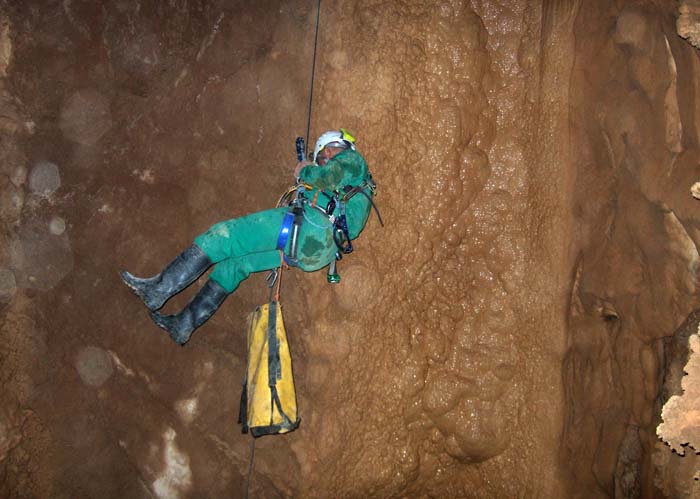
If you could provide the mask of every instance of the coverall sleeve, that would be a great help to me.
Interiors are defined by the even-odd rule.
[[[324,166],[316,166],[310,165],[303,168],[300,173],[300,179],[316,188],[330,192],[341,189],[345,184],[353,184],[355,179],[360,181],[365,177],[367,168],[365,163],[356,151],[347,151],[340,154],[331,160]]]

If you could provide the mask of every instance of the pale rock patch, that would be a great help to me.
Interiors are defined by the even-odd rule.
[[[177,499],[182,497],[186,497],[192,485],[192,473],[189,464],[189,457],[178,448],[175,442],[176,433],[174,429],[168,427],[163,435],[164,445],[164,468],[157,479],[152,483],[152,488],[157,497],[164,499]]]

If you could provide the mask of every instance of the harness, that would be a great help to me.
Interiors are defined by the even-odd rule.
[[[291,192],[296,192],[296,198],[289,204],[290,210],[285,214],[278,237],[276,248],[282,252],[284,262],[288,265],[293,267],[298,266],[297,252],[298,246],[298,236],[304,217],[304,210],[303,206],[305,198],[304,197],[305,185],[298,185]],[[285,248],[291,235],[291,241],[289,254],[285,254]],[[283,198],[290,193],[289,190]]]
[[[343,255],[351,254],[354,250],[349,233],[346,215],[346,205],[356,194],[362,194],[367,198],[375,212],[382,227],[384,226],[381,216],[372,196],[376,190],[376,183],[370,174],[359,186],[346,185],[340,193],[336,190],[331,193],[318,189],[312,201],[305,196],[305,191],[314,187],[304,184],[300,184],[288,190],[281,198],[278,206],[282,205],[287,202],[291,209],[285,214],[279,234],[276,248],[281,251],[285,262],[290,266],[298,266],[297,252],[299,231],[304,219],[304,204],[319,211],[328,218],[332,225],[333,238],[337,248],[335,258],[329,266],[327,281],[334,284],[340,282],[340,277],[336,269],[336,262],[342,259]],[[319,194],[323,194],[328,200],[325,208],[318,205],[317,200]],[[285,253],[285,249],[291,236],[289,254]],[[295,195],[293,201],[288,200]]]

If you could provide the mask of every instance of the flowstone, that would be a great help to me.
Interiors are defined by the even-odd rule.
[[[682,381],[683,395],[673,395],[663,407],[662,412],[663,422],[657,426],[657,435],[680,455],[684,455],[687,447],[693,448],[696,454],[700,453],[700,337],[697,333],[689,337],[690,356],[684,370],[687,374]]]

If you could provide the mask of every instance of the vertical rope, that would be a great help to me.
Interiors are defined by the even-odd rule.
[[[308,159],[308,153],[310,129],[314,83],[316,59],[318,35],[319,28],[320,12],[321,0],[318,0],[316,21],[315,28],[314,42],[312,62],[310,84],[310,89],[308,107],[307,123],[306,132],[305,146],[307,149],[305,152],[305,159]]]
[[[305,159],[308,158],[308,148],[312,108],[314,82],[316,59],[318,35],[320,16],[320,10],[321,0],[318,0],[317,7],[317,11],[315,27],[314,42],[311,71],[310,86],[305,144],[307,149],[305,152]],[[254,462],[255,440],[253,436],[251,439],[249,464],[245,487],[245,493],[244,498],[248,499],[252,480]],[[279,304],[281,283],[281,275],[284,264],[283,258],[279,268],[277,278],[271,289],[271,299],[274,298]],[[276,283],[276,292],[274,290]]]
[[[255,442],[255,438],[251,436],[250,455],[247,477],[246,478],[245,492],[244,499],[248,499],[249,495],[250,488],[252,480],[252,476],[254,460]]]
[[[281,284],[282,276],[282,272],[285,265],[284,260],[279,268],[276,285],[276,290],[274,294],[274,300],[279,303],[280,299]]]

